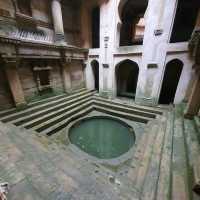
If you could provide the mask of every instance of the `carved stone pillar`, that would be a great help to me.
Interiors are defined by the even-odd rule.
[[[198,115],[200,108],[200,74],[198,74],[195,80],[192,91],[191,95],[189,99],[185,113],[185,117],[188,118],[192,118],[196,115]]]
[[[64,31],[63,20],[62,15],[61,0],[52,0],[52,6],[51,4],[52,10],[52,15],[54,28],[55,34],[55,42],[63,44],[65,44]]]
[[[13,98],[14,102],[17,108],[18,107],[26,104],[26,102],[20,79],[18,74],[17,67],[18,62],[15,60],[6,60],[5,63],[5,70],[7,77],[10,88]]]

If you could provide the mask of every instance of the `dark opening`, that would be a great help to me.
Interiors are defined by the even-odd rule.
[[[32,16],[31,3],[31,1],[29,0],[17,0],[18,7],[20,12],[21,13],[25,15]]]
[[[200,1],[198,0],[179,0],[178,3],[177,9],[174,22],[172,33],[170,41],[171,43],[188,41],[190,38],[195,26],[199,8],[200,8]]]
[[[136,90],[137,88],[137,84],[139,72],[139,68],[137,64],[137,63],[134,62],[129,60],[125,60],[127,61],[123,61],[118,67],[117,65],[116,72],[117,90],[117,96],[119,96],[133,98],[135,99]]]
[[[48,65],[51,63],[51,65],[57,65],[57,62],[53,60],[49,61],[45,59],[40,59],[36,60],[29,60],[26,62],[30,62],[31,67],[32,66],[34,78],[36,82],[38,90],[38,93],[41,95],[46,94],[50,93],[49,94],[53,92],[53,86],[51,80],[52,68],[52,67]]]
[[[48,70],[40,70],[42,71],[38,71],[38,75],[40,80],[40,85],[43,86],[49,86],[50,84],[50,77],[49,79],[50,75],[50,71]]]
[[[120,46],[132,46],[130,45],[138,44],[139,45],[143,43],[144,29],[145,28],[144,21],[144,15],[147,7],[148,1],[146,0],[134,0],[136,1],[129,0],[124,6],[121,15],[122,24],[120,34]]]
[[[92,48],[99,48],[100,46],[100,9],[101,8],[97,7],[93,9],[92,12]]]
[[[178,60],[179,59],[175,59],[167,63],[164,75],[164,77],[161,91],[159,101],[160,104],[169,104],[174,102],[174,100],[176,92],[180,78],[182,72],[183,66],[183,65],[182,61]]]
[[[94,83],[95,87],[95,90],[99,91],[99,63],[98,62],[94,60],[93,62],[92,60],[91,66],[92,64],[92,69],[94,77],[94,81],[95,85]]]

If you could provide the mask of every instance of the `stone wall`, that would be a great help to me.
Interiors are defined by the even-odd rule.
[[[37,97],[38,97],[39,93],[38,85],[37,84],[36,73],[33,68],[34,68],[36,61],[32,60],[22,60],[19,64],[17,68],[17,69],[24,94],[25,98],[28,102],[33,99]],[[67,85],[70,85],[69,92],[72,90],[78,89],[85,86],[85,80],[82,62],[80,61],[72,61],[71,63],[67,65],[69,69],[68,74],[70,78],[69,81],[71,82]],[[46,62],[49,64],[47,65],[51,67],[50,73],[51,87],[52,88],[54,93],[57,94],[62,93],[65,91],[64,86],[64,81],[62,71],[62,67],[59,63],[59,62],[51,60],[51,61]],[[9,87],[7,78],[3,69],[3,67],[1,68],[0,66],[0,109],[12,107],[14,104],[12,95]]]
[[[68,44],[78,46],[80,46],[81,39],[80,36],[80,8],[78,5],[74,5],[72,1],[72,3],[67,2],[63,4],[62,3],[62,8],[63,20],[65,32],[65,39],[67,43]]]
[[[77,89],[82,87],[85,86],[85,82],[83,68],[83,64],[82,66],[81,62],[77,61],[73,61],[70,65],[70,71],[71,81],[71,85],[72,89]]]
[[[36,0],[32,0],[32,15],[35,19],[40,20],[44,22],[52,24],[50,23],[52,23],[51,12],[51,5],[49,0],[44,0],[40,1]]]
[[[20,64],[18,68],[18,71],[20,79],[24,93],[26,99],[27,98],[32,97],[36,95],[38,90],[37,89],[36,80],[34,79],[32,67],[31,67],[29,62],[24,62],[20,63]]]
[[[33,98],[38,95],[38,88],[35,73],[33,70],[33,67],[29,61],[25,61],[21,63],[18,69],[18,71],[23,89],[24,93],[26,99],[30,99]],[[53,62],[49,63],[52,67],[52,69],[50,73],[50,76],[52,88],[54,92],[63,92],[64,90],[63,82],[61,72],[61,68],[58,64],[58,63],[51,61]]]
[[[15,13],[14,6],[12,2],[12,0],[5,0],[7,1],[3,0],[0,0],[0,13],[4,16],[10,17],[14,17]]]
[[[104,91],[116,97],[116,84],[115,67],[118,62],[124,60],[129,59],[137,62],[140,69],[136,94],[136,102],[145,105],[156,105],[158,102],[160,94],[160,89],[162,85],[166,63],[171,59],[179,59],[184,63],[184,67],[177,91],[174,103],[179,103],[186,99],[187,99],[187,88],[189,85],[192,78],[192,66],[194,62],[188,58],[188,41],[182,42],[170,43],[169,39],[172,33],[172,29],[174,21],[174,17],[176,12],[177,1],[171,0],[149,0],[148,6],[145,15],[145,19],[146,25],[144,35],[144,40],[142,45],[136,45],[121,47],[119,45],[121,23],[119,9],[120,4],[123,4],[124,0],[111,0],[102,4],[100,10],[101,14],[100,25],[100,49],[90,49],[88,62],[86,70],[86,81],[88,89],[94,89],[94,79],[91,68],[91,62],[92,58],[98,59],[99,65],[99,81],[100,91]],[[104,68],[106,63],[110,68]],[[103,80],[109,80],[106,82]]]
[[[63,80],[62,76],[61,67],[58,63],[54,63],[54,65],[52,69],[51,74],[52,84],[54,91],[63,92],[64,92],[64,87]]]

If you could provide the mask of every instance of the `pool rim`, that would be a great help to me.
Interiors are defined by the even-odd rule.
[[[91,160],[93,161],[101,164],[118,165],[130,159],[133,155],[134,149],[135,151],[136,138],[136,134],[134,130],[133,126],[129,125],[126,121],[120,118],[120,119],[116,117],[104,115],[96,115],[92,116],[88,116],[82,117],[71,122],[66,128],[66,141],[69,147],[69,148],[82,157],[87,160]],[[70,130],[76,125],[84,121],[91,119],[95,119],[97,118],[101,118],[106,119],[104,118],[110,119],[116,121],[120,123],[124,126],[126,126],[133,135],[133,139],[134,141],[132,146],[128,151],[117,157],[107,159],[99,158],[88,153],[84,151],[79,147],[71,142],[70,137]]]

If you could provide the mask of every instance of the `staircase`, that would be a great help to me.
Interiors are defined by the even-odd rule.
[[[36,131],[42,135],[51,135],[56,133],[62,130],[71,122],[77,119],[86,115],[94,110],[107,114],[114,116],[123,118],[142,123],[147,123],[163,113],[160,109],[150,109],[152,108],[131,105],[127,105],[120,103],[103,99],[102,97],[95,96],[96,91],[87,91],[86,89],[82,89],[77,91],[71,95],[61,95],[54,97],[48,98],[39,102],[35,102],[30,104],[25,108],[21,110],[16,109],[12,109],[0,112],[0,120],[4,123],[11,123],[15,125]]]
[[[83,89],[71,95],[62,95],[31,104],[22,110],[12,109],[6,111],[0,112],[0,150],[1,154],[0,159],[0,178],[10,183],[11,187],[9,199],[40,199],[57,199],[96,200],[100,199],[113,200],[197,200],[199,191],[200,163],[200,120],[197,116],[194,120],[188,120],[183,118],[184,105],[179,105],[174,108],[167,109],[153,108],[140,106],[133,104],[126,104],[116,101],[104,99],[96,95],[94,91],[87,91]],[[140,124],[145,124],[145,128],[140,137],[136,141],[135,150],[131,158],[127,161],[114,169],[110,166],[103,165],[87,159],[73,151],[67,144],[62,142],[59,138],[62,134],[62,130],[71,122],[81,117],[94,110],[107,114],[133,121]]]

